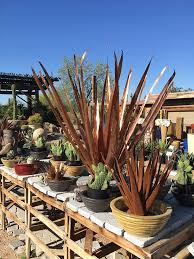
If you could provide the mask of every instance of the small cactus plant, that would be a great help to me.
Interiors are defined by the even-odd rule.
[[[190,165],[190,161],[188,155],[186,154],[181,154],[183,155],[179,156],[178,163],[177,180],[178,183],[184,185],[191,184],[193,183],[192,170],[192,166]]]
[[[27,161],[27,164],[33,164],[35,160],[32,156],[29,156],[26,161]]]
[[[38,137],[35,141],[35,145],[38,149],[39,147],[40,149],[45,147],[45,142],[44,138],[40,136],[41,137]]]
[[[63,142],[62,141],[62,140],[59,141],[51,144],[50,149],[51,152],[53,156],[62,157],[65,155],[65,147]]]
[[[68,161],[72,163],[72,162],[76,162],[81,163],[81,160],[79,156],[76,152],[76,151],[72,145],[71,143],[67,142],[66,141],[65,148],[65,153],[67,157]]]
[[[31,124],[42,123],[42,116],[38,113],[36,113],[32,115],[28,118],[28,124]]]
[[[14,150],[10,150],[7,154],[6,158],[7,160],[11,160],[15,158],[15,154]]]
[[[111,182],[112,177],[112,173],[109,171],[108,170],[104,164],[100,162],[97,166],[93,165],[92,166],[93,170],[95,174],[94,177],[88,185],[91,189],[100,190],[104,190],[108,189],[109,185],[110,180]]]

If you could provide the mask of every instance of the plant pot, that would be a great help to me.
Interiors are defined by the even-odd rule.
[[[194,184],[183,185],[176,183],[172,187],[172,193],[173,195],[180,204],[184,206],[194,207]]]
[[[106,199],[97,199],[89,198],[87,195],[87,191],[84,191],[80,193],[81,198],[85,205],[87,209],[88,209],[94,212],[102,212],[109,211],[110,209],[110,204],[111,200],[115,197],[110,197]]]
[[[9,168],[14,168],[14,166],[18,163],[18,159],[15,159],[9,160],[5,158],[1,158],[1,160],[4,166],[8,167]]]
[[[31,156],[36,160],[46,159],[49,153],[46,149],[45,151],[40,151],[36,152],[32,151],[30,152],[30,156]]]
[[[26,164],[16,164],[15,167],[15,171],[17,175],[32,175],[37,173],[38,167],[36,164],[30,164],[24,163]]]
[[[93,189],[89,187],[87,189],[87,196],[92,199],[105,199],[109,198],[109,194],[107,190],[99,190]]]
[[[84,165],[78,166],[70,165],[66,165],[65,168],[65,174],[69,176],[77,176],[81,175],[84,170],[85,170],[85,166]]]
[[[49,186],[52,191],[59,192],[65,192],[69,187],[71,185],[75,184],[76,180],[76,179],[68,177],[64,177],[63,180],[49,180],[47,179],[48,186]]]
[[[132,214],[127,213],[127,208],[124,202],[124,201],[123,197],[119,197],[113,200],[112,200],[110,205],[112,210],[113,215],[114,215],[125,231],[131,234],[144,237],[148,237],[153,236],[159,232],[165,225],[168,221],[170,217],[172,212],[172,208],[170,206],[159,200],[155,202],[152,208],[152,214],[156,214],[158,215],[144,216],[140,216]]]
[[[64,164],[65,164],[66,161],[61,160],[57,161],[53,160],[55,159],[50,159],[50,164],[51,162],[52,166],[56,167],[60,165],[61,163]]]
[[[171,187],[172,183],[170,181],[166,183],[162,188],[158,195],[157,199],[161,200],[165,200],[164,199],[168,193]]]

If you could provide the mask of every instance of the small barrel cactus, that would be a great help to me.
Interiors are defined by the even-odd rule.
[[[50,149],[51,153],[55,156],[63,156],[65,151],[65,147],[63,142],[62,141],[62,140],[59,141],[51,144]]]
[[[190,165],[190,161],[188,156],[186,154],[182,154],[179,158],[178,163],[177,180],[178,183],[184,185],[188,184],[192,184],[193,182],[192,170],[192,166]]]
[[[81,161],[80,157],[79,156],[76,152],[76,151],[72,145],[71,143],[67,142],[66,141],[65,148],[65,153],[67,157],[68,161],[74,162],[77,161]]]
[[[95,174],[94,177],[88,185],[91,189],[100,190],[106,190],[109,186],[109,182],[111,181],[112,177],[112,173],[109,171],[108,170],[104,164],[100,162],[97,166],[93,165],[92,166],[93,170]]]
[[[35,146],[38,148],[44,148],[45,146],[45,141],[43,137],[38,137],[36,141],[35,139]]]

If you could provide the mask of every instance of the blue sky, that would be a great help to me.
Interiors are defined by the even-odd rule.
[[[50,72],[57,74],[58,69],[62,65],[64,56],[71,56],[75,53],[80,56],[87,49],[88,59],[92,62],[106,62],[108,57],[110,65],[113,64],[113,51],[119,54],[122,49],[124,52],[124,58],[123,75],[121,81],[121,88],[124,83],[127,73],[129,67],[132,66],[133,70],[132,90],[138,82],[138,80],[150,58],[153,57],[153,60],[148,85],[151,84],[164,65],[168,64],[168,70],[157,90],[161,90],[162,85],[175,69],[177,73],[175,83],[177,86],[194,89],[194,0],[189,0],[185,1],[181,0],[136,0],[132,1],[128,0],[100,0],[96,1],[86,0],[79,1],[51,0],[0,0],[0,30],[1,34],[0,53],[0,71],[4,72],[31,73],[31,66],[39,69],[36,61],[40,60],[44,63]],[[0,102],[3,102],[2,96]]]

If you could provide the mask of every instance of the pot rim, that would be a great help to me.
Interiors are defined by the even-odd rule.
[[[166,207],[166,211],[163,213],[159,215],[145,216],[143,216],[132,214],[127,213],[121,210],[116,207],[116,203],[120,200],[124,202],[124,198],[121,196],[119,197],[118,197],[112,200],[110,204],[111,210],[114,211],[118,212],[124,216],[129,215],[129,217],[137,219],[149,219],[147,220],[156,219],[163,218],[165,214],[167,216],[172,213],[173,210],[171,206],[168,204],[162,201],[158,200],[156,200],[157,203],[161,203],[165,205]]]
[[[104,199],[98,199],[89,197],[86,195],[87,191],[88,190],[84,190],[80,192],[80,195],[85,197],[86,199],[100,201],[109,201],[113,199],[113,197],[109,197]]]

